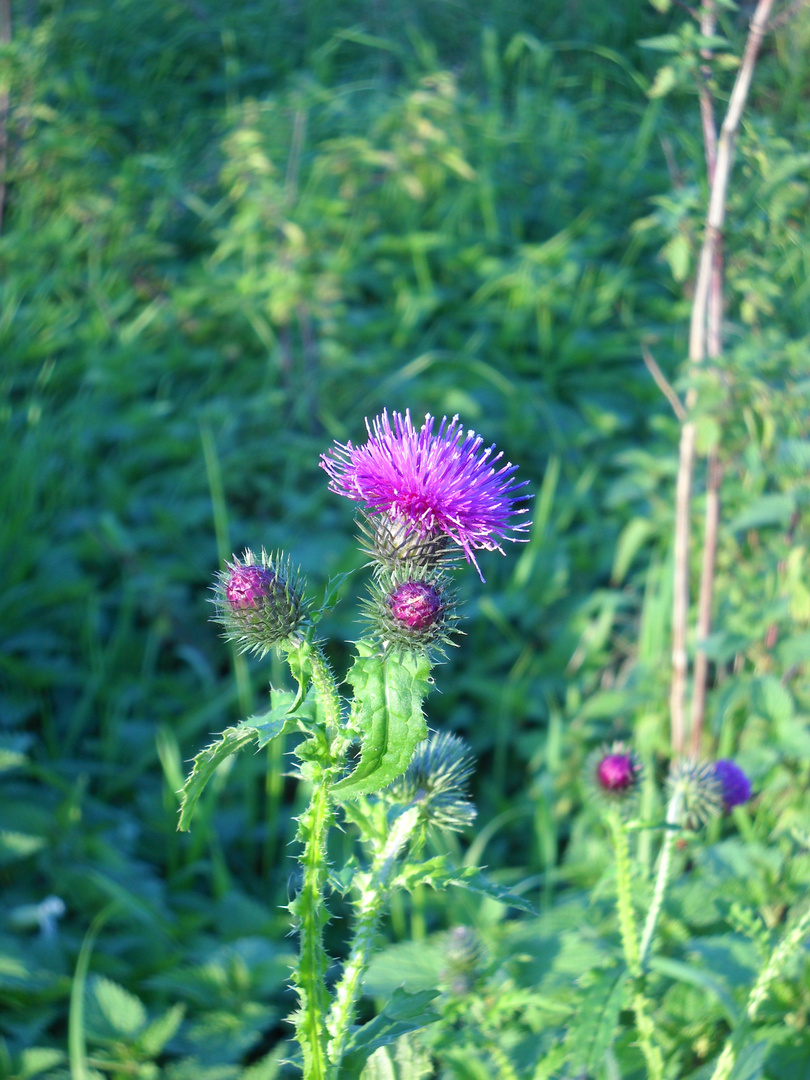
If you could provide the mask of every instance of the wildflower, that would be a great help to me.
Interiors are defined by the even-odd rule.
[[[260,564],[250,550],[246,550],[243,557],[227,563],[227,571],[219,573],[214,588],[215,619],[225,628],[225,638],[239,645],[240,651],[252,651],[263,657],[271,647],[294,637],[306,619],[306,605],[299,580],[291,570],[288,562],[279,556],[271,557],[262,549]]]
[[[589,756],[586,771],[591,783],[591,789],[594,796],[604,808],[611,807],[616,808],[618,804],[624,804],[627,809],[632,802],[641,778],[641,765],[634,751],[622,741],[617,741],[604,747]]]
[[[719,782],[724,806],[727,811],[750,800],[752,792],[750,780],[744,772],[732,759],[720,759],[714,763],[713,770],[715,779]]]
[[[483,439],[471,431],[465,433],[457,417],[442,420],[436,432],[434,418],[428,414],[420,430],[415,430],[409,413],[392,413],[392,423],[386,410],[372,422],[366,422],[370,440],[361,447],[339,444],[328,454],[322,455],[321,464],[330,477],[330,489],[361,504],[372,515],[381,515],[405,526],[406,535],[413,533],[422,538],[445,537],[460,548],[482,577],[473,552],[478,549],[502,551],[500,540],[522,540],[531,522],[514,520],[527,510],[516,505],[530,496],[518,493],[526,484],[513,479],[517,467],[508,462],[496,469],[503,452],[493,455],[494,445],[482,450]]]
[[[616,795],[623,795],[627,793],[636,785],[641,766],[634,758],[632,754],[622,748],[618,752],[606,753],[597,764],[596,775],[597,782],[604,792]]]
[[[448,831],[460,831],[472,823],[476,815],[476,809],[467,796],[466,786],[474,770],[474,763],[467,744],[460,738],[446,732],[418,743],[406,772],[389,786],[387,794],[391,801],[401,804],[421,806],[421,826],[431,826]]]

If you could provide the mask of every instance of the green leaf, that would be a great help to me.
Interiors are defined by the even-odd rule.
[[[92,991],[93,1017],[88,1016],[88,1026],[95,1030],[101,1027],[109,1030],[96,1033],[107,1035],[108,1031],[122,1037],[134,1037],[146,1026],[147,1020],[146,1010],[140,999],[118,984],[102,976],[95,976],[92,983]]]
[[[728,524],[728,529],[733,532],[766,526],[777,525],[783,527],[787,526],[795,509],[795,501],[791,494],[771,493],[759,497],[738,513],[734,519]]]
[[[361,759],[353,773],[336,784],[331,791],[340,801],[379,790],[405,772],[417,744],[427,737],[427,728],[422,709],[422,702],[429,691],[430,664],[426,656],[409,652],[380,655],[369,642],[361,641],[357,644],[358,656],[346,679],[354,689],[352,720],[361,733]]]
[[[238,725],[255,729],[257,733],[257,748],[262,749],[275,738],[295,729],[297,720],[311,721],[315,720],[315,703],[311,692],[303,702],[299,701],[299,695],[291,691],[272,690],[272,706],[267,712],[252,717]]]
[[[259,733],[257,729],[244,723],[237,726],[226,729],[217,741],[210,745],[195,756],[192,771],[183,787],[178,831],[188,831],[196,805],[205,787],[221,763],[254,740],[258,739]]]
[[[711,973],[684,962],[660,956],[653,956],[649,962],[650,968],[658,973],[677,981],[688,984],[711,994],[721,1006],[731,1026],[735,1027],[738,1017],[738,1009],[727,987]]]
[[[410,863],[403,867],[394,880],[394,885],[411,892],[417,887],[426,885],[436,890],[451,886],[459,887],[533,915],[538,915],[537,909],[527,900],[490,880],[475,866],[456,868],[449,863],[447,855],[439,855],[420,863]]]
[[[763,1074],[764,1063],[770,1046],[767,1041],[763,1040],[744,1047],[741,1051],[730,1074],[729,1080],[758,1080]]]
[[[648,519],[638,517],[631,520],[622,531],[617,543],[611,578],[614,583],[618,584],[622,582],[639,550],[647,541],[654,531],[653,525]]]
[[[248,719],[233,727],[226,729],[217,740],[195,756],[192,770],[182,790],[178,831],[188,831],[195,808],[204,789],[221,763],[254,740],[259,750],[275,738],[296,729],[299,720],[312,720],[314,707],[310,697],[303,701],[294,692],[273,690],[273,704],[267,712]]]
[[[34,1047],[24,1050],[20,1056],[20,1064],[17,1074],[18,1080],[30,1080],[54,1069],[63,1063],[65,1056],[63,1052],[57,1049],[42,1047]]]
[[[397,988],[380,1014],[371,1021],[354,1032],[349,1041],[338,1074],[339,1080],[358,1080],[364,1066],[372,1052],[381,1047],[389,1045],[401,1036],[440,1020],[440,1015],[430,1003],[439,994],[439,990],[426,990],[411,994]]]
[[[575,1071],[581,1070],[589,1075],[599,1073],[606,1052],[612,1045],[620,1013],[625,1004],[628,974],[625,968],[617,974],[615,970],[597,972],[569,1028],[566,1041],[570,1049],[570,1066]]]
[[[0,865],[5,865],[25,858],[37,853],[46,846],[46,840],[41,837],[14,831],[0,830]]]
[[[680,36],[676,34],[667,34],[645,39],[641,39],[636,43],[643,48],[652,50],[676,53],[680,52],[683,46],[683,42]]]
[[[185,1015],[186,1007],[184,1003],[177,1003],[169,1008],[164,1014],[150,1023],[141,1034],[138,1040],[139,1047],[147,1057],[155,1057],[161,1053],[165,1045],[176,1033]]]

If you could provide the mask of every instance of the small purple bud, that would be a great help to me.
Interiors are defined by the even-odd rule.
[[[743,804],[751,798],[752,792],[750,780],[743,771],[732,759],[720,759],[714,763],[713,773],[721,788],[721,793],[725,809],[729,810],[735,806]]]
[[[440,592],[431,583],[420,581],[408,581],[396,587],[387,598],[392,615],[396,621],[411,630],[420,631],[433,626],[440,617],[444,606]]]
[[[264,567],[256,565],[245,565],[237,563],[231,564],[230,573],[227,579],[225,590],[226,599],[234,609],[241,610],[258,607],[262,600],[272,596],[274,583],[276,579],[272,571]]]
[[[302,583],[290,567],[289,560],[278,555],[269,557],[263,549],[259,561],[250,550],[246,550],[244,556],[226,564],[226,570],[218,574],[214,589],[215,620],[224,627],[224,637],[236,644],[240,651],[251,652],[263,657],[272,647],[294,638],[307,621],[307,605],[303,596]]]
[[[601,758],[598,764],[596,772],[597,782],[604,791],[612,793],[623,793],[628,791],[635,785],[639,767],[630,753],[610,753]]]

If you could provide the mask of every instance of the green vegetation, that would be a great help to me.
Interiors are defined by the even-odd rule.
[[[300,887],[289,853],[310,792],[288,776],[292,735],[224,762],[200,798],[190,834],[175,829],[189,760],[217,734],[266,708],[266,684],[293,689],[279,661],[238,658],[210,622],[209,585],[222,560],[245,546],[287,551],[316,593],[361,563],[347,506],[329,492],[317,458],[334,440],[363,439],[365,417],[390,408],[459,416],[518,464],[535,492],[531,540],[508,560],[482,554],[486,586],[464,575],[466,640],[441,669],[426,709],[430,727],[462,734],[476,753],[476,826],[448,854],[532,903],[539,916],[503,906],[486,891],[432,891],[425,880],[394,894],[385,940],[366,977],[365,1021],[401,986],[418,996],[441,983],[440,1021],[391,1050],[388,1076],[512,1077],[645,1076],[632,1018],[650,1012],[669,1077],[710,1077],[731,1029],[742,1032],[734,1078],[798,1078],[810,1068],[810,973],[799,937],[810,874],[810,683],[806,664],[810,639],[810,114],[810,8],[802,7],[767,36],[739,136],[725,231],[724,354],[698,372],[685,366],[691,297],[708,191],[688,15],[628,0],[613,4],[276,2],[68,0],[13,6],[11,43],[0,45],[0,91],[9,88],[7,167],[0,238],[0,769],[0,1077],[262,1080],[290,1071],[293,955],[286,907]],[[708,456],[722,474],[703,754],[737,759],[753,781],[756,799],[676,849],[644,1003],[625,999],[612,847],[584,783],[587,757],[607,740],[631,739],[646,768],[640,816],[662,818],[661,780],[671,755],[669,714],[673,535],[680,422],[641,359],[646,348],[697,421],[692,570],[699,580]],[[722,110],[745,38],[747,15],[721,2],[713,92]],[[334,670],[345,677],[360,571],[320,625]],[[648,908],[660,835],[644,828],[631,833],[637,910]],[[325,947],[342,958],[352,909],[335,884]],[[792,948],[779,953],[748,1021],[749,992],[786,932]],[[348,826],[329,858],[342,867],[358,846]]]

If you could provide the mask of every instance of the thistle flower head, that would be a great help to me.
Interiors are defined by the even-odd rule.
[[[527,510],[516,505],[530,496],[520,491],[526,484],[515,480],[516,467],[508,462],[496,469],[503,455],[492,446],[482,450],[483,439],[471,431],[465,433],[457,417],[449,421],[445,416],[435,431],[435,419],[428,414],[420,430],[414,428],[409,412],[392,414],[392,421],[386,411],[367,425],[369,440],[362,446],[338,444],[329,453],[322,455],[321,465],[330,477],[330,489],[361,504],[370,515],[381,515],[404,526],[406,535],[413,533],[422,538],[447,537],[481,573],[474,555],[475,549],[501,550],[500,541],[522,539],[531,522],[515,520]]]
[[[605,754],[598,763],[596,771],[596,780],[603,791],[612,795],[624,796],[630,792],[637,784],[641,766],[632,753],[617,745],[611,752]]]
[[[719,759],[714,763],[713,770],[715,779],[719,782],[723,804],[727,811],[746,802],[751,798],[752,792],[750,780],[742,769],[732,759]]]
[[[712,819],[721,816],[724,807],[722,787],[715,770],[715,763],[699,761],[692,758],[684,758],[672,763],[667,782],[671,803],[676,800],[679,808],[676,823],[692,829],[698,829]]]
[[[444,733],[418,743],[406,772],[389,786],[386,793],[390,801],[403,805],[415,805],[421,808],[420,820],[423,827],[433,827],[446,831],[461,831],[473,822],[477,812],[467,795],[466,786],[474,770],[474,763],[467,745],[460,737]]]
[[[291,569],[289,561],[278,556],[270,557],[263,549],[258,563],[252,551],[246,550],[242,558],[226,563],[226,570],[218,574],[214,587],[215,620],[224,627],[224,637],[237,645],[240,651],[265,655],[271,647],[295,636],[306,621],[306,609],[301,582]]]
[[[623,804],[627,809],[633,802],[641,779],[642,769],[641,764],[632,748],[622,741],[616,741],[611,744],[602,747],[590,755],[587,762],[586,773],[589,779],[593,795],[603,807],[616,807]]]

